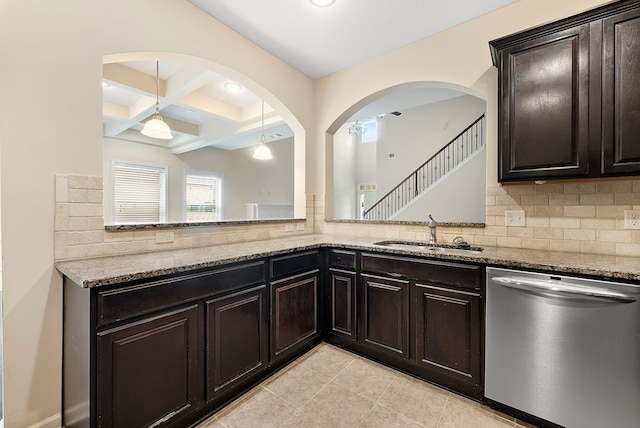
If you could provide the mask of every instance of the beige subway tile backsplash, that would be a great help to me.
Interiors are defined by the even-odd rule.
[[[550,217],[550,227],[555,228],[576,229],[581,227],[580,218],[570,217]]]
[[[569,194],[573,193],[575,194],[579,194],[596,193],[596,182],[588,182],[574,181],[572,182],[564,184],[564,193]]]
[[[614,194],[608,193],[597,193],[593,194],[580,194],[580,205],[600,205],[609,206],[614,204]]]
[[[584,205],[573,206],[572,204],[568,206],[564,206],[564,211],[563,213],[565,217],[587,217],[591,218],[595,217],[596,211],[596,207],[588,205],[584,206]]]
[[[438,241],[449,242],[458,234],[474,245],[580,252],[586,253],[640,256],[640,231],[624,230],[624,210],[640,208],[640,180],[629,179],[590,180],[549,182],[541,185],[522,183],[505,185],[493,184],[487,186],[485,228],[454,228],[442,226],[438,227]],[[306,195],[307,218],[305,223],[294,223],[294,232],[285,232],[285,224],[262,224],[246,226],[221,226],[208,228],[176,229],[174,242],[169,244],[155,244],[155,230],[141,230],[125,232],[105,232],[102,214],[102,178],[73,175],[55,175],[56,212],[55,225],[55,255],[57,259],[81,258],[94,256],[154,251],[170,248],[196,247],[291,236],[298,234],[323,233],[379,240],[386,239],[425,240],[428,232],[424,225],[380,225],[324,222],[324,195]],[[506,227],[504,215],[506,210],[524,210],[526,214],[526,227]],[[298,230],[298,225],[304,225],[303,230]]]

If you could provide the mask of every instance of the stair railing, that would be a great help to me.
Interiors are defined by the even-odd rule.
[[[484,146],[485,115],[483,114],[408,176],[379,200],[370,208],[364,212],[364,219],[371,220],[386,220],[405,206],[471,155]]]

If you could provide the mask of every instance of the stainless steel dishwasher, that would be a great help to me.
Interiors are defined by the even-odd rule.
[[[640,286],[618,283],[494,268],[487,268],[485,359],[485,396],[489,399],[565,427],[604,428],[636,428],[640,426],[640,302]]]

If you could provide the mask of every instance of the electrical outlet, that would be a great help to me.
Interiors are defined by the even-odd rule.
[[[624,210],[624,229],[640,229],[640,210]]]
[[[512,211],[505,211],[505,226],[525,226],[525,211],[521,210],[514,210]]]
[[[162,232],[157,232],[156,235],[156,243],[160,244],[163,243],[170,243],[174,242],[174,232],[172,231],[166,231]]]
[[[293,232],[294,230],[294,226],[292,224],[288,224],[286,225],[285,226],[285,232]]]

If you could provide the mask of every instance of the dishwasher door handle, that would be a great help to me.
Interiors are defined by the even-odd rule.
[[[573,284],[569,284],[563,283],[559,280],[540,280],[522,277],[492,277],[493,281],[503,286],[521,290],[546,297],[552,297],[566,299],[613,302],[618,303],[633,303],[638,300],[631,296],[611,290]]]

